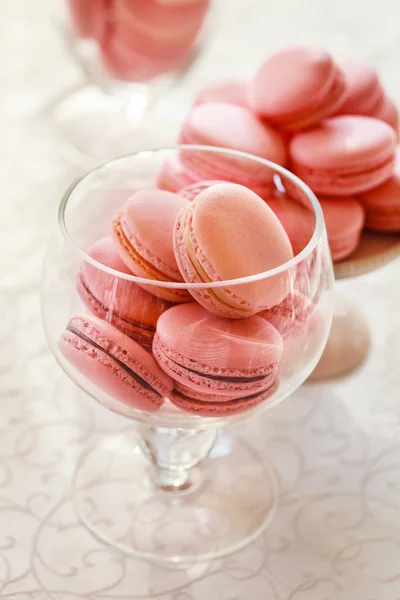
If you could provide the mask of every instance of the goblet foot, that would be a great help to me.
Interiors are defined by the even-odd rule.
[[[80,520],[97,538],[127,554],[164,563],[189,563],[214,559],[238,551],[253,541],[266,529],[274,514],[278,500],[278,487],[275,473],[265,456],[261,457],[249,443],[233,435],[219,434],[214,445],[215,431],[192,432],[195,437],[201,435],[207,437],[212,447],[206,459],[186,473],[170,471],[170,478],[149,460],[149,445],[135,431],[104,438],[85,454],[77,469],[73,484],[73,502]]]
[[[314,381],[325,380],[346,375],[354,371],[362,365],[366,359],[368,355],[370,347],[370,332],[368,323],[357,307],[339,297],[337,300],[330,333],[327,344],[318,365],[310,376],[308,381]]]

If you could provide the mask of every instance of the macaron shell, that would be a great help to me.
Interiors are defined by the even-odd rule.
[[[158,366],[150,354],[128,337],[107,323],[97,318],[83,315],[72,318],[68,324],[68,328],[61,337],[59,344],[60,349],[65,358],[80,372],[97,386],[120,401],[140,409],[150,411],[158,410],[164,401],[164,396],[168,395],[172,388],[172,381]]]
[[[230,280],[265,272],[288,261],[294,256],[289,239],[278,219],[262,199],[246,188],[233,184],[219,184],[209,188],[197,196],[196,201],[191,203],[178,217],[174,242],[178,263],[185,280],[195,282]],[[252,283],[236,285],[229,288],[215,288],[211,290],[189,290],[195,299],[216,314],[233,318],[242,318],[279,303],[289,292],[289,282],[285,273],[278,276],[271,277]]]
[[[362,204],[354,198],[343,198],[339,199],[335,198],[320,197],[319,199],[324,216],[332,257],[334,262],[341,260],[352,254],[359,245],[361,233],[365,222],[365,212]]]
[[[170,399],[176,406],[185,411],[203,417],[227,417],[242,413],[252,409],[259,405],[274,395],[279,386],[279,381],[277,380],[272,383],[270,388],[258,394],[246,398],[233,400],[225,402],[216,402],[211,399],[209,402],[194,399],[181,394],[177,391],[173,392]]]
[[[358,193],[375,187],[390,177],[393,170],[396,137],[392,128],[378,119],[368,117],[347,115],[327,119],[319,126],[294,136],[290,143],[290,151],[292,170],[316,192],[328,195],[346,195]]]

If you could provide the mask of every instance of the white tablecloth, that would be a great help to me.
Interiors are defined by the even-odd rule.
[[[267,453],[277,469],[281,490],[280,508],[265,536],[244,551],[230,558],[181,570],[165,569],[116,554],[90,536],[78,522],[69,500],[68,486],[78,454],[95,433],[116,429],[122,422],[77,391],[57,366],[46,345],[41,326],[39,290],[41,263],[46,240],[56,225],[56,213],[61,194],[77,171],[60,156],[59,145],[46,117],[46,105],[82,78],[52,27],[43,1],[5,0],[0,1],[0,288],[0,597],[9,599],[112,600],[155,598],[162,600],[245,600],[394,600],[400,597],[400,446],[398,439],[400,420],[400,271],[398,262],[366,277],[340,284],[340,291],[350,296],[370,321],[373,340],[371,355],[361,371],[346,379],[318,386],[305,386],[291,398],[256,422],[244,425],[261,453]],[[399,0],[352,2],[348,0],[282,0],[221,0],[221,19],[216,39],[196,69],[170,98],[183,107],[200,84],[220,76],[251,76],[265,53],[294,41],[317,41],[342,54],[354,53],[378,66],[393,97],[400,102],[399,48]]]

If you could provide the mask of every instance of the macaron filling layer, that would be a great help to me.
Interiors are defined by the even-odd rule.
[[[256,392],[249,395],[238,398],[224,400],[223,401],[221,397],[221,402],[215,402],[216,405],[221,406],[225,406],[230,404],[234,405],[240,402],[244,401],[248,401],[262,397],[274,387],[276,383],[275,379],[269,387],[261,391]],[[206,403],[214,403],[211,396],[210,400],[206,400],[206,398],[203,400],[196,399],[191,396],[184,394],[181,390],[174,389],[173,394],[194,404],[199,406],[199,408]]]
[[[152,279],[162,281],[177,281],[174,277],[159,269],[149,262],[143,254],[139,254],[132,242],[133,237],[126,224],[123,220],[121,212],[119,211],[113,221],[113,230],[114,234],[117,238],[119,243],[126,253],[131,259],[141,269]],[[163,268],[167,271],[171,272],[171,268],[163,264]],[[177,271],[174,275],[181,280]],[[155,261],[162,263],[156,257]]]
[[[89,337],[84,334],[76,328],[68,324],[66,330],[76,336],[81,340],[86,343],[103,353],[110,358],[130,376],[138,383],[143,387],[148,390],[152,392],[161,398],[162,394],[158,391],[151,385],[145,379],[139,375],[116,356],[108,350],[100,345]],[[120,348],[120,353],[127,353]]]
[[[201,256],[202,264],[199,260],[197,254],[201,252],[192,231],[192,220],[193,206],[190,206],[181,216],[181,223],[178,217],[177,227],[181,229],[182,238],[184,249],[184,256],[179,257],[187,261],[192,271],[192,275],[195,275],[198,282],[204,283],[222,280],[214,274],[214,270],[202,253]],[[236,313],[243,314],[243,317],[248,316],[250,306],[243,300],[224,288],[206,289],[206,297],[212,297],[217,305],[221,305],[226,309],[233,309]],[[230,304],[225,297],[224,292],[234,301]],[[202,295],[203,290],[195,290],[196,294]],[[211,277],[206,270],[206,266],[213,275]],[[178,252],[183,249],[178,247]]]

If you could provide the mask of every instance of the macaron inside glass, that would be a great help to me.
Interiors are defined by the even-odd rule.
[[[130,338],[108,323],[90,315],[77,315],[69,320],[66,328],[59,341],[59,347],[62,354],[72,366],[97,387],[116,400],[131,407],[150,412],[158,411],[173,388],[172,380],[157,364],[151,354]]]
[[[306,295],[294,289],[280,304],[259,313],[259,316],[264,318],[278,330],[284,341],[293,339],[302,334],[307,327],[313,315],[316,308],[311,299]]]
[[[152,342],[155,332],[157,319],[164,311],[171,307],[171,304],[147,292],[133,281],[112,274],[102,269],[101,265],[123,274],[133,275],[120,257],[111,237],[106,237],[99,240],[88,250],[88,256],[100,264],[98,267],[87,261],[83,261],[77,277],[77,290],[85,306],[96,316],[110,323],[147,349],[151,349]]]
[[[286,232],[290,240],[293,250],[294,255],[299,254],[307,245],[310,241],[313,235],[315,227],[315,215],[308,207],[293,199],[288,194],[284,193],[275,193],[265,198],[266,202],[278,218]]]
[[[345,79],[341,71],[332,58],[329,53],[319,48],[304,46],[294,46],[278,52],[266,60],[250,84],[248,93],[250,106],[254,113],[283,129],[294,131],[309,127],[338,111],[346,96],[346,86]]]
[[[112,224],[113,238],[121,258],[130,270],[136,276],[156,281],[167,282],[182,282],[183,278],[178,268],[173,247],[173,235],[175,222],[180,211],[189,204],[187,200],[176,194],[157,189],[146,189],[134,193],[128,201],[116,212]],[[144,283],[140,283],[141,287],[158,297],[171,302],[182,302],[191,300],[187,290],[171,288]]]
[[[316,193],[334,196],[346,196],[360,193],[372,189],[387,180],[393,173],[395,157],[396,137],[394,130],[383,121],[370,117],[351,115],[344,115],[327,119],[318,126],[297,134],[290,140],[290,159],[293,172],[308,185]]]
[[[196,288],[189,290],[194,299],[216,315],[232,318],[244,318],[280,303],[289,294],[290,284],[290,272],[284,270],[280,273],[269,277],[266,272],[282,265],[293,258],[293,252],[289,238],[279,220],[271,209],[262,199],[249,189],[236,184],[223,183],[211,186],[202,192],[180,212],[175,225],[174,242],[175,256],[184,280],[191,283],[223,282],[266,273],[265,277],[258,277],[256,281],[216,287]]]
[[[158,322],[156,335],[153,344],[153,353],[160,367],[174,379],[175,389],[172,401],[182,408],[207,416],[211,413],[215,416],[232,414],[246,410],[246,398],[248,409],[274,389],[277,382],[283,347],[282,339],[275,327],[260,317],[255,316],[242,320],[232,320],[219,317],[211,314],[196,302],[174,307],[165,313]]]

